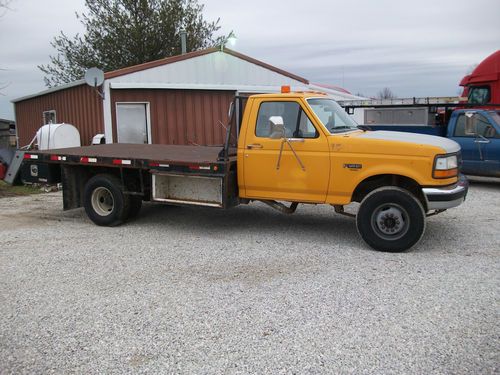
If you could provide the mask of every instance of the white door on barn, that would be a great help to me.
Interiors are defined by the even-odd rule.
[[[148,113],[149,107],[147,103],[117,103],[116,106],[117,134],[117,139],[118,143],[133,143],[137,144],[146,143],[150,143],[148,117],[149,119]]]

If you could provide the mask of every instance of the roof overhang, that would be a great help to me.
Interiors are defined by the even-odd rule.
[[[126,89],[175,89],[198,90],[221,90],[245,92],[275,92],[280,90],[281,86],[264,86],[242,85],[228,85],[184,84],[156,83],[132,83],[110,82],[110,88],[115,90]],[[296,91],[305,90],[310,90],[306,85],[302,86],[294,86],[292,89]]]
[[[16,103],[22,101],[40,96],[67,89],[85,84],[85,82],[82,78],[82,80],[75,81],[73,82],[58,86],[33,94],[25,96],[11,100],[12,103]]]

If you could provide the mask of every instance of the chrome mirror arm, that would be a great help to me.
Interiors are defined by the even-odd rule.
[[[279,156],[277,162],[276,169],[278,170],[280,169],[280,165],[282,154],[284,148],[284,144],[287,143],[295,157],[300,166],[303,171],[305,171],[305,167],[300,158],[295,151],[289,139],[285,137],[283,137],[281,143]]]

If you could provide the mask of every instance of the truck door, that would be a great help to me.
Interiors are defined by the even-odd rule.
[[[474,175],[497,176],[500,174],[500,128],[493,118],[489,118],[482,114],[476,112],[471,119],[472,126],[468,128],[467,125],[466,114],[462,113],[458,116],[454,132],[452,139],[459,143],[462,149],[462,154],[463,164],[462,169],[463,173]],[[500,116],[493,114],[493,116],[500,117]]]
[[[494,119],[477,113],[474,117],[476,136],[474,142],[478,145],[480,161],[480,175],[493,176],[500,177],[500,127],[494,120]],[[500,118],[497,114],[496,117]]]
[[[327,193],[330,169],[330,163],[328,143],[326,136],[315,126],[306,112],[298,101],[259,99],[253,104],[259,109],[252,112],[246,132],[243,155],[243,169],[246,197],[251,198],[296,201],[325,202]],[[281,119],[284,127],[284,137],[276,135],[272,119]]]
[[[478,144],[475,143],[475,136],[474,132],[468,131],[466,125],[466,118],[465,113],[460,113],[457,117],[455,127],[452,134],[449,134],[449,138],[460,144],[462,156],[462,172],[466,174],[472,174],[480,168],[480,157]]]

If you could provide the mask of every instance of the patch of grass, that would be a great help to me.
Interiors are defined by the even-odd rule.
[[[43,192],[39,187],[35,187],[27,185],[22,186],[13,186],[6,183],[0,180],[0,198],[18,196],[22,196],[34,194],[38,194]]]

